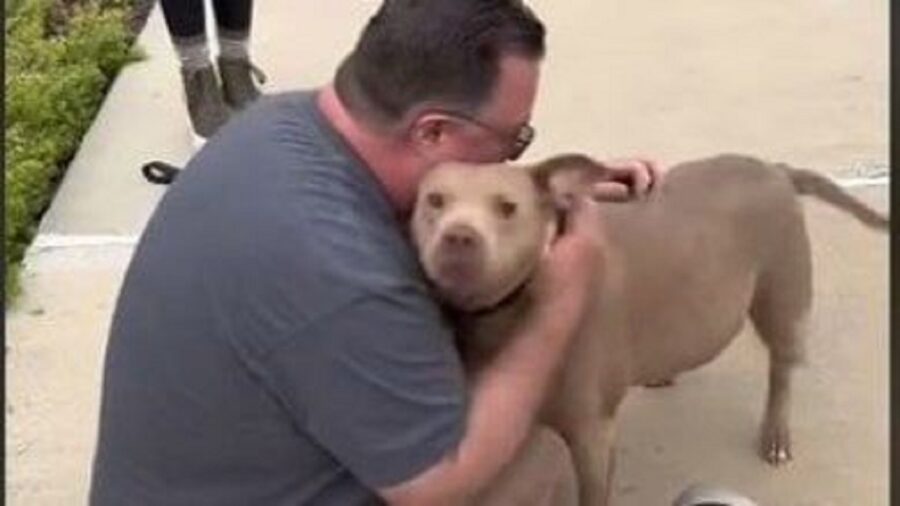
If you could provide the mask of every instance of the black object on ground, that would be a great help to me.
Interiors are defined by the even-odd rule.
[[[141,167],[141,171],[144,176],[150,183],[162,185],[169,185],[175,180],[178,174],[182,169],[171,164],[159,160],[146,163]]]

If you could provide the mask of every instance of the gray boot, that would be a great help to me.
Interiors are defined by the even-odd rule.
[[[204,139],[211,137],[229,118],[230,112],[224,101],[213,67],[209,65],[204,67],[187,69],[182,67],[181,72],[190,120],[195,134]]]
[[[217,62],[222,84],[223,95],[227,104],[239,111],[259,97],[260,92],[254,83],[254,77],[261,85],[267,80],[264,73],[247,59],[238,59],[219,56]]]

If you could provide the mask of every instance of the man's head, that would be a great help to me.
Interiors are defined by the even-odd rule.
[[[539,63],[544,53],[544,26],[520,0],[385,0],[364,30],[355,48],[338,69],[334,84],[337,95],[353,117],[369,126],[405,142],[405,147],[413,151],[427,164],[450,160],[494,162],[517,157],[530,142],[534,132],[528,124],[537,89]]]

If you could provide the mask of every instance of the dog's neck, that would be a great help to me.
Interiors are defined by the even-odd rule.
[[[514,327],[524,321],[533,303],[532,278],[528,278],[499,302],[491,306],[473,311],[460,311],[449,308],[448,313],[457,332],[457,344],[467,368],[477,369],[489,361],[503,348],[507,341],[514,333]]]
[[[530,283],[531,275],[500,300],[492,305],[470,311],[462,311],[464,318],[473,319],[488,316],[493,313],[503,310],[507,306],[515,305],[521,298],[525,297],[525,293]]]

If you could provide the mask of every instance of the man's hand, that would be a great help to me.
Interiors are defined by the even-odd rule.
[[[659,163],[651,160],[635,158],[636,159],[616,159],[599,162],[601,170],[605,172],[593,186],[593,194],[598,200],[615,202],[644,197],[660,185],[668,168]]]
[[[536,306],[548,309],[555,320],[563,321],[568,320],[578,321],[593,288],[597,286],[597,277],[603,274],[606,233],[599,205],[586,195],[574,198],[566,212],[566,228],[556,239],[543,259],[537,274],[536,285],[538,301]]]

